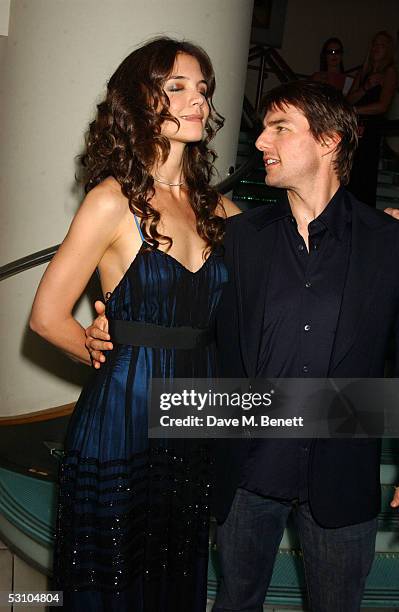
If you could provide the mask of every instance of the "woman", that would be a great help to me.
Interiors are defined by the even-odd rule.
[[[398,81],[397,71],[394,64],[394,42],[390,34],[385,31],[380,31],[374,37],[366,60],[356,76],[352,87],[348,95],[348,100],[354,105],[359,116],[360,133],[359,146],[355,155],[350,182],[348,188],[356,197],[372,206],[376,206],[376,193],[381,137],[380,129],[383,118],[391,103],[397,87]]]
[[[325,41],[322,47],[320,55],[320,71],[313,74],[312,79],[318,82],[328,83],[345,94],[347,92],[343,90],[347,87],[348,79],[344,73],[343,58],[343,46],[341,40],[335,37],[331,37]],[[349,83],[352,83],[351,79],[349,79]]]
[[[204,377],[215,373],[215,352],[210,330],[226,273],[220,253],[225,217],[239,210],[209,185],[214,155],[206,146],[223,123],[212,103],[215,83],[211,62],[205,52],[193,44],[161,37],[134,51],[124,60],[109,81],[105,100],[98,105],[97,117],[90,126],[83,162],[87,175],[86,196],[63,243],[43,277],[33,305],[31,328],[74,358],[90,364],[83,329],[71,314],[96,266],[100,274],[107,315],[113,325],[114,350],[82,392],[70,422],[61,472],[54,569],[55,588],[62,589],[67,610],[117,611],[198,612],[206,610],[209,474],[206,448],[183,441],[147,440],[147,407],[149,378]],[[176,329],[184,326],[192,345],[183,347]]]

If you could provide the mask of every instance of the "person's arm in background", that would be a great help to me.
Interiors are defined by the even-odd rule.
[[[354,80],[352,85],[347,95],[347,100],[352,104],[354,104],[364,96],[366,90],[364,88],[361,84],[361,78],[362,68],[357,73]]]
[[[378,101],[369,104],[357,106],[356,110],[359,115],[368,115],[383,114],[388,110],[397,89],[398,83],[397,71],[393,66],[389,66],[382,78],[378,75],[369,77],[366,82],[368,88],[381,83],[382,87],[381,93]],[[376,79],[375,83],[373,79]]]
[[[384,212],[390,215],[396,219],[399,220],[399,209],[395,208],[391,208],[389,207],[385,209],[384,208]]]

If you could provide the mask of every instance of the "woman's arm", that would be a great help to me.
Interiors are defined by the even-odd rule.
[[[85,329],[72,317],[72,311],[77,301],[82,294],[92,274],[108,248],[117,239],[120,223],[126,211],[118,198],[108,186],[99,185],[87,195],[72,223],[67,235],[43,276],[36,294],[31,313],[30,324],[31,329],[66,353],[72,358],[90,365],[90,356],[85,346]]]
[[[396,92],[397,84],[397,73],[395,68],[391,65],[386,71],[383,77],[382,88],[379,100],[373,103],[358,106],[356,109],[359,115],[367,115],[384,114],[388,109]]]
[[[363,97],[365,93],[365,89],[361,84],[361,76],[362,70],[359,70],[356,75],[351,87],[347,95],[347,100],[352,104],[354,104]]]

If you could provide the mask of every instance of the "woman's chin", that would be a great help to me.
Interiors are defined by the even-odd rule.
[[[202,130],[195,133],[176,135],[173,137],[169,137],[169,140],[172,141],[179,142],[185,144],[193,143],[201,141],[203,137],[203,132]]]

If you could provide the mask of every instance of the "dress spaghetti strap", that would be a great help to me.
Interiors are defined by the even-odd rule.
[[[141,228],[140,223],[135,213],[133,213],[136,224],[141,238],[144,243],[145,241],[145,239]]]

